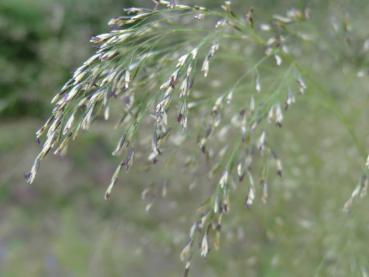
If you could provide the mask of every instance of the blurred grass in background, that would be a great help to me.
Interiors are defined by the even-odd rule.
[[[108,18],[121,14],[123,7],[131,6],[133,1],[99,0],[68,1],[46,0],[2,0],[0,5],[0,276],[179,276],[183,267],[178,257],[185,240],[195,210],[208,194],[209,185],[205,177],[192,186],[193,181],[179,172],[180,163],[175,161],[155,171],[144,168],[135,169],[122,179],[112,201],[105,202],[102,195],[116,163],[109,157],[115,140],[105,133],[111,126],[96,124],[90,133],[80,137],[65,158],[50,158],[43,164],[34,186],[25,185],[22,172],[28,169],[38,149],[34,141],[34,133],[50,110],[49,101],[58,88],[70,77],[71,71],[93,51],[87,43],[90,36],[103,31]],[[285,162],[285,178],[272,184],[271,199],[267,205],[258,204],[250,210],[245,209],[243,203],[247,188],[240,188],[239,199],[234,198],[231,213],[227,218],[220,251],[211,253],[207,260],[196,259],[192,276],[369,276],[369,223],[367,198],[355,205],[352,213],[348,215],[341,213],[343,204],[353,189],[360,173],[362,155],[354,143],[349,131],[355,130],[359,143],[367,148],[368,88],[367,77],[357,81],[357,71],[367,67],[367,56],[360,56],[359,46],[368,35],[365,20],[369,14],[367,1],[352,1],[350,5],[343,5],[344,1],[265,1],[233,1],[243,8],[254,5],[256,17],[268,18],[275,13],[282,13],[292,4],[299,8],[310,4],[319,21],[312,21],[330,36],[324,13],[337,11],[338,21],[343,9],[351,16],[356,36],[351,37],[351,48],[333,36],[326,47],[331,47],[331,56],[321,58],[321,67],[312,69],[318,82],[316,89],[317,97],[304,98],[288,113],[283,131],[277,130],[272,138]],[[162,179],[168,179],[168,195],[164,198],[141,201],[141,191],[148,186],[159,194],[163,187]],[[328,91],[330,101],[321,104],[319,90],[320,85]],[[220,1],[207,1],[209,5],[218,6]],[[139,5],[149,5],[150,1],[137,1]]]

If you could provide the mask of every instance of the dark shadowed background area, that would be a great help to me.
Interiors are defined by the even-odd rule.
[[[81,135],[63,158],[51,156],[44,161],[34,184],[26,185],[23,175],[30,167],[39,149],[34,134],[51,111],[50,100],[72,73],[94,50],[88,43],[89,38],[107,29],[106,23],[110,18],[121,14],[125,6],[152,6],[151,1],[105,0],[0,0],[0,276],[181,276],[183,267],[179,257],[197,208],[206,197],[210,187],[205,177],[199,177],[196,183],[178,169],[179,163],[175,161],[164,163],[154,170],[138,167],[120,180],[115,193],[110,201],[105,201],[103,196],[116,162],[111,156],[117,135],[110,132],[112,124],[96,123],[90,132]],[[270,203],[266,204],[258,203],[251,210],[243,206],[243,194],[233,201],[231,213],[226,220],[220,250],[211,252],[206,259],[195,257],[193,276],[369,276],[369,206],[368,197],[357,203],[350,214],[341,213],[342,207],[354,188],[358,178],[365,153],[361,153],[350,135],[353,129],[361,145],[369,149],[368,132],[368,98],[367,55],[359,56],[357,51],[346,48],[332,39],[332,58],[323,57],[318,73],[320,83],[328,87],[335,100],[334,106],[321,106],[315,98],[299,102],[286,117],[285,131],[273,133],[274,144],[278,145],[285,164],[285,177],[273,184]],[[311,23],[329,29],[323,14],[337,11],[338,18],[347,7],[360,42],[369,38],[366,19],[369,15],[369,5],[364,1],[352,1],[348,6],[342,1],[240,1],[234,1],[240,13],[253,5],[256,15],[266,19],[275,13],[282,13],[289,8],[310,6],[317,19]],[[140,194],[147,187],[153,195],[143,200]],[[357,82],[357,72],[364,69],[366,75]],[[208,6],[218,7],[222,2],[209,0]],[[200,151],[196,148],[182,151]]]

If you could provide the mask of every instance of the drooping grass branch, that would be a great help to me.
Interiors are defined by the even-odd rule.
[[[296,51],[303,42],[312,39],[298,30],[310,18],[309,11],[290,9],[285,16],[276,15],[267,23],[256,24],[252,8],[244,15],[235,14],[228,0],[219,10],[208,10],[202,7],[177,4],[173,1],[157,0],[157,6],[152,10],[137,8],[125,9],[126,15],[110,20],[110,31],[92,38],[91,42],[97,47],[96,53],[74,72],[73,76],[52,101],[54,108],[50,117],[36,134],[41,146],[41,150],[26,178],[29,183],[33,182],[40,163],[48,153],[65,154],[68,146],[77,136],[81,130],[88,130],[95,119],[102,116],[108,121],[112,104],[121,98],[120,119],[116,127],[122,134],[112,154],[121,158],[105,194],[106,199],[110,198],[122,169],[128,170],[132,167],[136,151],[143,151],[138,145],[141,139],[150,136],[151,150],[146,156],[155,165],[166,155],[164,150],[169,138],[179,130],[184,139],[174,139],[176,147],[186,140],[195,140],[209,167],[209,180],[215,183],[214,191],[199,209],[197,218],[191,228],[188,241],[180,256],[186,264],[186,272],[188,272],[196,243],[200,242],[200,255],[206,257],[211,247],[218,248],[223,217],[229,212],[232,195],[237,189],[236,183],[244,183],[249,187],[245,200],[245,206],[250,208],[258,197],[265,203],[268,198],[269,186],[275,175],[282,177],[283,173],[282,161],[268,136],[268,130],[273,126],[282,127],[285,112],[308,90],[304,75],[296,61]],[[234,74],[228,74],[230,60],[240,75],[234,80]],[[196,167],[204,161],[195,161]],[[221,86],[213,85],[221,82]]]

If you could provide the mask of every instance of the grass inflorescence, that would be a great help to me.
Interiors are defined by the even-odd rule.
[[[192,161],[195,167],[204,162],[208,165],[208,178],[214,185],[214,191],[198,210],[198,215],[190,230],[188,241],[180,256],[188,272],[197,244],[200,256],[207,256],[210,250],[218,248],[224,216],[230,211],[232,194],[238,192],[237,184],[246,184],[247,192],[244,198],[244,207],[251,208],[257,199],[267,203],[269,195],[269,187],[275,177],[279,178],[283,176],[282,160],[269,137],[270,128],[283,128],[285,114],[309,89],[304,74],[295,57],[299,51],[299,43],[313,39],[307,34],[298,30],[310,17],[310,10],[291,9],[284,15],[276,15],[268,22],[257,22],[252,8],[240,15],[233,10],[230,1],[226,1],[218,10],[209,10],[203,7],[178,4],[173,1],[157,0],[154,9],[130,8],[125,10],[125,15],[109,20],[110,31],[92,38],[91,42],[97,49],[95,54],[82,64],[52,101],[54,108],[50,117],[36,134],[41,150],[26,178],[29,183],[33,182],[41,161],[51,152],[57,155],[64,155],[69,145],[82,130],[88,130],[96,118],[109,119],[113,102],[121,100],[120,118],[115,126],[122,133],[112,154],[122,159],[114,172],[105,194],[106,199],[110,198],[122,169],[129,170],[133,165],[136,154],[143,150],[139,146],[141,141],[150,141],[150,151],[144,155],[155,166],[165,155],[165,145],[172,143],[177,147],[187,140],[194,140],[205,159]],[[226,68],[223,56],[234,58],[241,71],[235,80],[225,80],[224,84],[216,85],[224,80],[211,71],[215,67]],[[346,211],[357,196],[362,196],[367,190],[368,179],[365,175],[345,206]],[[217,72],[228,73],[218,68]]]

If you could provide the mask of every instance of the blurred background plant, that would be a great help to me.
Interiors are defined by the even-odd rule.
[[[155,171],[146,166],[135,168],[119,182],[112,201],[104,202],[102,195],[117,163],[109,158],[118,134],[109,135],[112,125],[97,121],[88,133],[84,133],[70,148],[68,155],[62,158],[49,158],[43,165],[36,182],[31,186],[25,185],[22,174],[29,167],[39,148],[33,141],[33,133],[47,117],[51,107],[48,102],[71,74],[94,51],[86,43],[91,36],[105,31],[108,19],[122,14],[122,8],[135,4],[152,7],[151,1],[136,3],[125,1],[49,1],[3,0],[0,4],[0,62],[1,66],[0,87],[1,114],[0,131],[0,276],[177,276],[183,267],[178,256],[187,239],[188,230],[194,218],[193,213],[214,189],[214,184],[208,182],[206,165],[198,169],[196,180],[181,170],[181,159],[169,162]],[[303,72],[309,87],[308,95],[300,99],[286,114],[283,129],[273,128],[267,136],[284,161],[284,179],[275,180],[270,189],[270,199],[266,205],[257,201],[250,210],[244,204],[249,187],[242,185],[232,201],[232,213],[225,218],[220,251],[211,251],[206,260],[198,259],[194,261],[193,276],[368,276],[368,200],[357,202],[351,214],[342,214],[342,207],[354,188],[361,173],[365,151],[368,147],[366,125],[367,111],[368,37],[365,20],[369,13],[366,1],[266,1],[234,1],[235,10],[241,14],[254,7],[256,26],[265,21],[292,8],[311,11],[312,20],[302,26],[316,43],[304,42],[295,54],[304,66]],[[208,86],[201,85],[200,90],[211,87],[211,91],[220,91],[219,86],[239,77],[242,69],[237,47],[222,54],[210,68],[219,79]],[[211,8],[220,9],[221,1],[195,1]],[[198,145],[188,144],[181,154],[198,151]],[[304,50],[315,48],[314,54],[303,56]],[[262,87],[268,82],[268,75],[263,72]],[[250,67],[257,62],[256,58],[250,58]],[[271,81],[278,76],[269,75]]]

